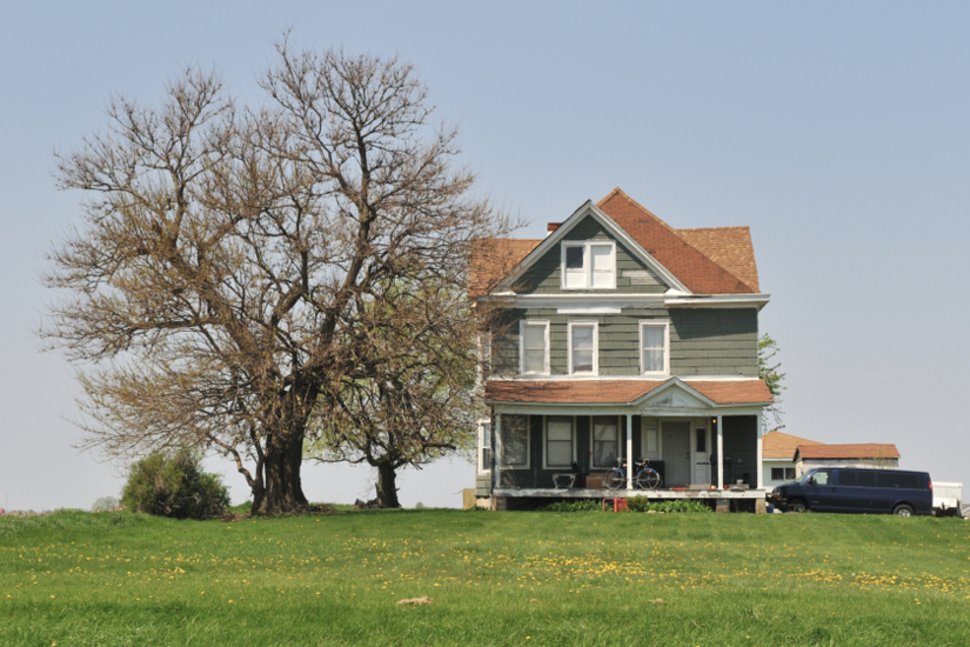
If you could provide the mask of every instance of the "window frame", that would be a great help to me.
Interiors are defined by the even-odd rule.
[[[598,358],[599,354],[598,339],[598,330],[599,322],[595,320],[578,320],[576,321],[569,321],[567,325],[567,373],[570,375],[591,376],[595,376],[599,375],[599,369]],[[574,360],[573,355],[574,351],[573,334],[573,330],[578,327],[592,327],[592,370],[579,372],[574,370]]]
[[[522,319],[519,323],[519,374],[524,375],[550,375],[550,321],[544,320]],[[526,339],[525,330],[529,327],[540,327],[544,327],[544,344],[543,367],[543,371],[526,371]]]
[[[638,327],[638,359],[640,375],[655,376],[664,376],[670,374],[670,320],[640,320]],[[663,368],[658,371],[654,370],[648,371],[645,366],[644,357],[645,329],[649,327],[652,328],[663,328]]]
[[[572,464],[577,462],[577,428],[575,416],[544,416],[543,435],[543,469],[556,470],[560,470],[571,469]],[[549,462],[549,425],[553,420],[562,421],[568,421],[570,425],[570,435],[569,439],[570,447],[570,458],[568,463],[558,464],[553,464]]]
[[[531,465],[531,425],[530,416],[525,414],[500,414],[502,418],[500,428],[501,433],[497,435],[498,454],[496,456],[497,466],[502,470],[525,469],[529,469]],[[510,419],[517,419],[515,418],[524,420],[525,450],[525,461],[521,463],[510,463],[506,462],[506,443],[503,437],[507,435],[510,426],[508,423]]]
[[[616,290],[617,274],[616,241],[592,240],[589,241],[563,241],[560,248],[561,260],[560,272],[561,276],[561,289],[566,290]],[[611,279],[609,286],[594,286],[594,272],[592,247],[610,247],[609,261],[611,266]],[[567,248],[583,248],[583,286],[570,286],[567,281],[566,252]]]
[[[491,421],[487,419],[482,419],[477,422],[477,433],[478,437],[477,448],[477,463],[478,473],[483,474],[487,474],[491,472]],[[486,451],[490,453],[486,460]]]
[[[771,467],[770,475],[772,481],[795,481],[795,467]],[[776,472],[780,472],[782,476],[776,476]]]
[[[616,457],[623,457],[623,442],[620,419],[614,415],[597,415],[590,417],[589,433],[590,439],[590,469],[608,469],[616,466],[616,462],[607,465],[596,463],[596,418],[605,418],[612,419],[615,429],[614,439],[616,444]]]

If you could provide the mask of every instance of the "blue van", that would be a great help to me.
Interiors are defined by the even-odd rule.
[[[875,513],[889,513],[904,516],[932,514],[933,497],[931,480],[928,473],[887,469],[874,469],[843,467],[815,468],[807,472],[799,480],[777,486],[768,496],[769,501],[783,511],[802,512],[808,510],[836,512]]]

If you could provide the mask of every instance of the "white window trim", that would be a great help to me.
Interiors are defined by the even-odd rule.
[[[567,328],[567,351],[568,375],[599,375],[598,357],[599,353],[598,342],[598,321],[569,321]],[[592,353],[592,371],[588,372],[575,372],[573,368],[573,329],[578,326],[592,327],[593,331],[592,340],[593,344]]]
[[[561,262],[560,272],[561,280],[561,289],[566,290],[615,290],[617,277],[616,258],[616,245],[615,241],[592,240],[590,241],[563,241],[560,248]],[[609,287],[593,287],[592,246],[607,246],[611,248],[610,258],[612,265],[612,281]],[[567,287],[566,274],[566,250],[570,247],[583,247],[583,261],[585,273],[585,282],[583,286],[575,287]]]
[[[624,434],[622,433],[620,421],[616,415],[601,415],[599,416],[590,416],[589,420],[590,454],[590,469],[594,470],[599,469],[608,469],[616,466],[615,462],[609,465],[603,465],[595,464],[595,417],[613,418],[615,429],[617,449],[617,456],[621,457],[625,455],[623,440],[624,442]]]
[[[550,375],[550,322],[547,320],[536,320],[524,319],[519,321],[519,355],[520,359],[519,366],[519,373],[523,375]],[[525,328],[529,326],[544,326],[544,350],[543,369],[541,372],[531,371],[527,372],[525,369]]]
[[[485,465],[483,459],[484,451],[487,442],[489,451],[495,451],[491,446],[491,421],[487,419],[477,420],[477,433],[478,437],[477,448],[477,470],[479,474],[487,474],[491,472],[491,465]]]
[[[496,434],[496,447],[493,447],[493,452],[498,452],[496,455],[496,461],[497,467],[501,470],[515,470],[530,469],[531,465],[531,427],[530,416],[527,414],[501,414],[503,419],[502,423],[499,427],[500,433]],[[504,452],[502,434],[506,433],[507,427],[506,420],[511,416],[520,416],[526,419],[526,459],[524,463],[516,464],[508,464],[503,462]]]
[[[577,462],[577,426],[575,416],[557,416],[544,416],[542,453],[543,455],[543,469],[552,470],[566,470],[571,468],[571,464]],[[570,439],[571,445],[571,458],[570,465],[550,465],[548,462],[548,426],[550,418],[562,418],[570,420],[571,430],[571,435]]]
[[[640,375],[661,376],[670,374],[670,322],[667,320],[640,320],[638,328],[638,360]],[[662,371],[646,371],[644,365],[643,357],[644,345],[644,329],[647,327],[663,327],[664,333],[664,365]]]

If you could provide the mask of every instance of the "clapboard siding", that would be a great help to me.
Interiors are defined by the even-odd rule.
[[[616,290],[569,290],[568,293],[662,293],[668,288],[655,273],[646,266],[624,245],[609,234],[592,216],[588,216],[569,231],[563,240],[567,242],[600,240],[616,242]],[[561,245],[557,244],[533,264],[515,284],[514,289],[519,294],[542,293],[562,293],[561,280]]]
[[[670,321],[670,366],[672,375],[735,375],[752,377],[757,375],[757,311],[752,309],[694,310],[685,309],[667,310],[660,308],[624,309],[621,314],[605,315],[561,315],[551,308],[509,309],[506,319],[492,336],[492,373],[501,377],[517,374],[519,366],[519,320],[525,319],[550,321],[550,366],[552,375],[564,375],[568,369],[568,322],[598,321],[599,367],[601,376],[636,376],[639,371],[639,321],[654,319]]]

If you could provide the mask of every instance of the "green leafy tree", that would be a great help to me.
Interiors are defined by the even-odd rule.
[[[781,401],[781,395],[786,388],[784,382],[786,375],[781,369],[781,362],[776,359],[780,350],[776,341],[767,333],[763,333],[760,337],[758,343],[758,375],[766,384],[774,397],[774,403],[764,411],[772,416],[775,428],[782,427],[782,417],[784,412],[780,407]]]
[[[129,510],[160,516],[179,518],[205,519],[221,515],[229,503],[228,493],[217,475],[202,472],[198,458],[187,448],[170,455],[158,450],[132,465],[122,496],[122,504]]]
[[[433,459],[472,445],[475,415],[474,393],[478,359],[474,340],[479,318],[465,299],[463,272],[431,267],[416,282],[395,281],[377,285],[362,298],[356,319],[348,324],[351,342],[347,350],[355,368],[346,374],[334,396],[336,405],[331,416],[322,421],[316,453],[322,461],[344,461],[369,464],[377,469],[376,500],[378,507],[395,508],[400,506],[396,482],[398,469],[409,466],[419,468]]]

